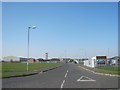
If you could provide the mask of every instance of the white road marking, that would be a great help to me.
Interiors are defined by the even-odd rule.
[[[80,79],[76,80],[79,81],[97,81],[90,78],[85,76],[81,76]],[[83,77],[87,78],[89,80],[82,80]]]
[[[63,88],[65,81],[64,79],[63,81],[60,88]],[[66,78],[69,71],[67,69],[66,75],[65,73],[65,78]]]
[[[76,80],[78,81],[82,79],[84,77],[82,76],[81,75],[80,79]]]
[[[65,80],[63,80],[63,81],[60,88],[63,88],[63,86],[65,82]]]
[[[67,74],[69,71],[70,70],[67,70]]]
[[[67,72],[65,75],[65,79],[67,76]]]

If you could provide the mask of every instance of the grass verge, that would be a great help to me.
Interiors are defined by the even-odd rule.
[[[106,67],[96,67],[96,69],[98,69],[110,71],[120,71],[120,67],[115,67],[110,66]]]
[[[2,77],[6,77],[15,76],[19,76],[23,75],[34,74],[32,73],[4,73],[0,76]]]
[[[26,63],[3,63],[2,66],[2,70],[3,74],[5,72],[21,72],[26,71],[27,67]],[[58,66],[64,64],[62,63],[29,63],[28,68],[29,66],[29,71],[38,70],[45,68],[50,68]]]
[[[109,71],[114,71],[112,72],[101,72],[99,73],[107,74],[116,75],[120,75],[120,67],[115,66],[117,67],[110,66],[106,66],[108,67],[98,67],[94,68],[97,69]]]
[[[23,72],[26,71],[27,66],[26,63],[2,63],[2,74],[0,74],[0,77],[18,76],[18,75],[28,75],[28,74],[33,74],[33,73],[22,73]],[[29,63],[29,71],[33,71],[33,70],[40,70],[40,69],[52,68],[52,67],[56,67],[56,66],[62,65],[63,63]],[[11,73],[7,73],[7,72],[11,72]],[[12,73],[12,72],[16,72],[16,73]],[[17,72],[21,72],[21,73],[17,73]]]
[[[83,66],[85,64],[83,63],[78,63]]]

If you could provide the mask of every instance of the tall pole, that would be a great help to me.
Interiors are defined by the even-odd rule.
[[[30,28],[35,29],[37,27],[35,26],[31,26],[33,27],[28,27],[28,52],[27,65],[27,73],[29,69],[29,38]]]
[[[28,71],[29,62],[28,64],[29,57],[29,36],[30,28],[32,27],[28,27],[28,53],[27,64],[27,73]]]

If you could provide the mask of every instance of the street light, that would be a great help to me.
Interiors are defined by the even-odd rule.
[[[29,39],[30,29],[36,29],[38,27],[34,26],[31,26],[33,27],[28,27],[28,52],[27,65],[27,73],[28,71],[28,66],[29,62],[28,64],[29,56]]]

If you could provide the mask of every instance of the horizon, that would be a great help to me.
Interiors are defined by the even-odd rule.
[[[54,58],[59,59],[66,59],[64,58],[69,59],[90,59],[94,57],[101,56],[106,56],[104,55],[98,55],[88,58],[76,58],[64,57],[55,57],[49,58],[48,56],[48,60],[51,59],[56,59]],[[8,57],[12,57],[23,58],[27,58],[29,57],[17,56],[7,56],[3,57],[3,58]],[[40,58],[46,60],[44,56],[44,58],[40,57],[37,58],[31,57],[28,58],[39,59]],[[120,56],[107,57],[106,55],[107,59],[115,57],[119,57]],[[2,60],[4,59],[0,59]]]

